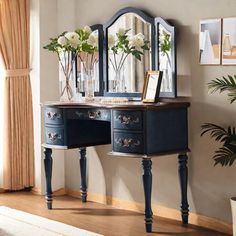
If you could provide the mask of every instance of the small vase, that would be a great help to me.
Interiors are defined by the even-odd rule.
[[[94,72],[93,67],[92,69],[84,70],[83,71],[84,74],[83,74],[85,89],[85,98],[88,100],[94,100],[94,89],[95,85]]]
[[[116,70],[114,81],[114,92],[125,92],[125,84],[123,72],[122,70],[118,70],[117,72]]]

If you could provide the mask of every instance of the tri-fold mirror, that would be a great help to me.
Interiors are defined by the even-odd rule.
[[[170,25],[168,22],[159,17],[155,18],[140,10],[132,7],[128,7],[118,11],[108,22],[102,25],[94,25],[90,28],[98,34],[98,52],[96,56],[96,65],[94,65],[94,75],[95,95],[102,96],[106,96],[127,97],[131,99],[141,99],[142,95],[145,73],[151,70],[161,70],[163,73],[160,95],[160,97],[177,97],[176,82],[176,50],[175,27]],[[84,86],[83,87],[84,79],[82,75],[83,66],[78,57],[76,69],[76,79],[79,83],[80,91],[83,92]]]

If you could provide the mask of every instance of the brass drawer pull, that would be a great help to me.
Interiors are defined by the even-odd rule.
[[[120,123],[123,124],[130,124],[135,123],[133,124],[139,123],[139,117],[128,116],[124,115],[119,115],[118,118],[119,121],[120,119]]]
[[[55,120],[56,118],[59,119],[61,118],[61,114],[60,114],[56,112],[47,112],[47,118],[51,120]]]
[[[119,146],[126,147],[132,147],[139,146],[141,144],[139,140],[135,140],[131,138],[127,138],[123,139],[121,138],[117,138],[116,140],[115,138],[115,143],[119,145]]]
[[[48,133],[47,135],[48,137],[51,141],[55,141],[62,138],[61,137],[58,133]]]
[[[101,117],[101,112],[99,111],[88,111],[88,115],[90,119],[93,119]]]

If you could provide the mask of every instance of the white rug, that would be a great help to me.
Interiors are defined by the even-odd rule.
[[[102,236],[98,234],[84,230],[65,224],[38,216],[21,211],[13,209],[4,206],[0,206],[0,236]]]

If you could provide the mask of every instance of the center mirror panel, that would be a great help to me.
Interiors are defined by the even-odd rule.
[[[152,45],[153,35],[153,19],[146,15],[143,18],[144,12],[134,12],[129,8],[126,13],[123,8],[122,12],[116,14],[107,26],[105,26],[105,45],[104,49],[106,63],[105,64],[106,84],[106,92],[110,96],[140,97],[143,89],[144,80],[146,71],[152,70],[154,62]]]

